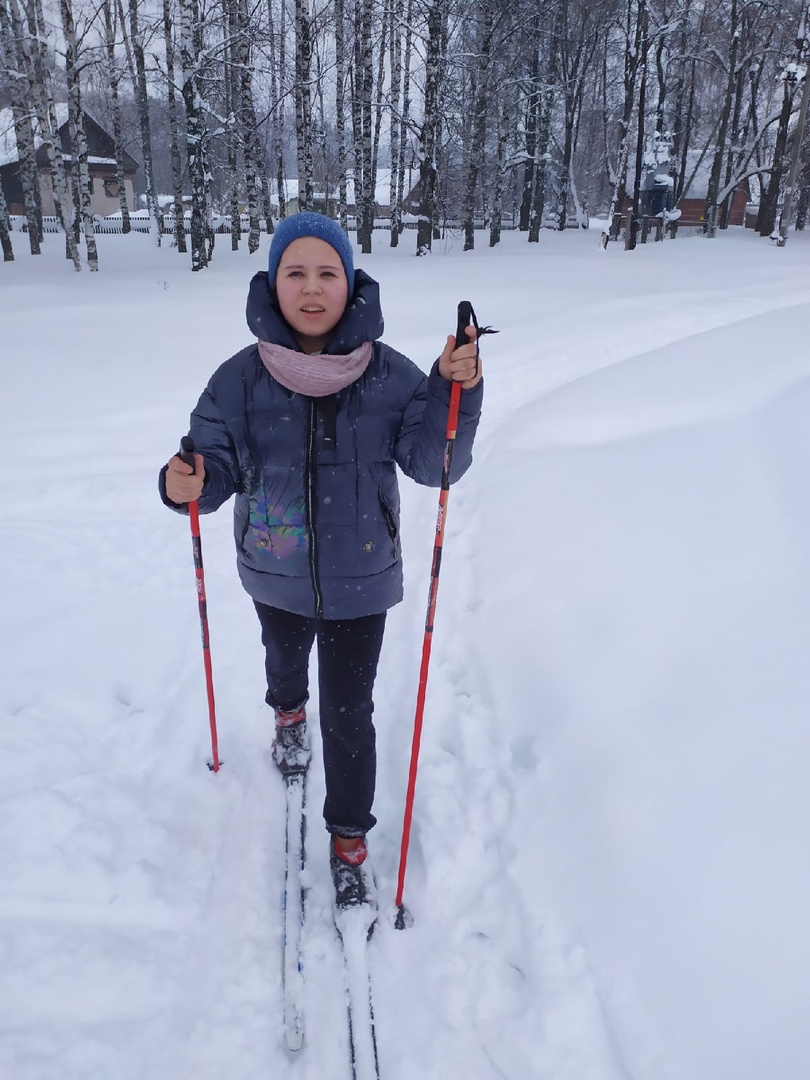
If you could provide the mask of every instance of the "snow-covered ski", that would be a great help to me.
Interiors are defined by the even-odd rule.
[[[284,775],[286,802],[286,860],[284,902],[284,939],[283,962],[284,1025],[287,1048],[292,1051],[300,1050],[304,1037],[302,939],[304,919],[304,891],[302,875],[305,855],[305,819],[306,771]]]
[[[342,945],[346,979],[347,1004],[352,1080],[379,1080],[380,1076],[370,976],[368,964],[367,946],[376,918],[376,906],[366,903],[335,908],[335,923]]]

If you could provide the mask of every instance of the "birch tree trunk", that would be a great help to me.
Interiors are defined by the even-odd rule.
[[[35,151],[34,129],[29,100],[31,93],[31,71],[27,70],[17,40],[12,34],[11,20],[4,3],[0,0],[0,68],[5,70],[8,82],[18,159],[19,174],[23,192],[23,205],[26,218],[30,251],[32,255],[40,255],[43,236],[41,203]]]
[[[131,222],[127,196],[123,154],[122,121],[119,88],[121,77],[116,56],[116,37],[115,18],[111,0],[105,0],[103,7],[107,69],[107,76],[110,87],[110,99],[113,127],[113,137],[115,152],[119,205],[122,219],[122,234],[129,234],[131,230]]]
[[[191,252],[191,268],[194,273],[208,266],[210,255],[207,144],[207,136],[202,106],[202,96],[200,91],[196,44],[198,13],[196,0],[179,0],[180,24],[180,52],[182,95],[186,111],[187,129],[187,164],[191,187],[191,217],[190,230]]]
[[[231,247],[233,251],[238,250],[241,233],[241,226],[239,200],[240,178],[239,162],[240,135],[237,129],[237,116],[238,78],[235,68],[234,48],[237,33],[234,15],[235,3],[231,0],[223,5],[224,74],[223,85],[225,112],[225,137],[227,149],[227,184]]]
[[[347,170],[348,153],[346,138],[345,98],[346,84],[346,43],[345,38],[346,20],[343,0],[335,0],[335,114],[338,166],[338,215],[343,231],[348,230],[348,222],[347,203],[348,199]]]
[[[79,208],[87,253],[88,267],[91,272],[98,272],[98,256],[92,207],[92,183],[89,172],[88,153],[82,106],[77,37],[71,0],[60,0],[60,11],[65,43],[65,59],[68,96],[69,129],[72,148],[72,170],[77,187]]]
[[[278,200],[278,215],[280,219],[286,217],[286,187],[284,161],[284,134],[286,63],[286,8],[283,0],[280,5],[278,27],[274,15],[273,0],[268,1],[268,41],[270,57],[270,87],[272,106],[273,153],[275,157]],[[272,224],[268,222],[268,232],[272,232]]]
[[[144,180],[147,206],[150,222],[150,232],[156,245],[160,248],[162,237],[162,218],[155,186],[149,106],[144,47],[139,25],[139,0],[129,0],[130,32],[130,42],[135,68],[134,91],[142,144]]]
[[[680,201],[686,177],[687,159],[691,141],[692,123],[694,103],[696,60],[692,57],[688,57],[689,45],[689,36],[688,27],[691,4],[691,0],[685,3],[681,30],[678,39],[678,73],[675,85],[675,103],[673,121],[673,138],[671,159],[676,168],[674,198],[675,206]],[[673,222],[671,226],[672,236],[676,231],[678,222]]]
[[[401,215],[401,201],[397,187],[397,178],[399,170],[398,159],[400,146],[399,136],[402,83],[402,32],[403,0],[393,0],[390,9],[388,39],[390,76],[391,80],[389,96],[390,120],[390,160],[389,195],[390,247],[396,247],[398,243],[398,234],[395,227],[395,218],[397,214]]]
[[[535,175],[537,152],[537,134],[539,119],[541,95],[540,74],[540,62],[542,50],[541,19],[539,13],[533,19],[529,38],[530,64],[525,109],[525,146],[522,187],[519,218],[519,230],[524,232],[529,230],[535,184]]]
[[[739,45],[739,6],[737,0],[730,0],[729,25],[730,42],[725,94],[719,120],[719,129],[708,186],[706,203],[704,232],[710,237],[716,237],[718,219],[718,195],[720,190],[723,164],[726,153],[727,139],[736,78],[737,56]]]
[[[57,115],[50,72],[43,57],[44,43],[44,22],[40,0],[33,0],[30,11],[35,39],[25,33],[19,0],[9,0],[9,11],[14,34],[18,41],[25,67],[30,73],[31,103],[43,141],[42,145],[46,154],[56,217],[65,235],[66,257],[73,263],[75,271],[80,272],[82,267],[78,246],[67,216],[70,199],[59,131]]]
[[[798,49],[794,65],[786,65],[781,75],[783,86],[783,98],[772,162],[769,181],[762,198],[756,227],[761,236],[767,237],[774,233],[781,188],[788,161],[787,152],[789,125],[798,83],[796,73],[802,62],[802,50],[803,42],[800,37],[801,44]]]
[[[503,192],[506,169],[505,164],[510,130],[508,96],[503,94],[501,107],[499,111],[498,132],[490,227],[489,246],[494,247],[500,242],[502,227],[503,205]]]
[[[309,0],[295,0],[295,34],[296,40],[295,63],[295,109],[298,179],[298,210],[313,209],[314,190],[312,136],[311,70],[312,44]]]
[[[403,211],[406,197],[411,193],[405,190],[405,180],[406,160],[411,121],[410,111],[411,107],[411,70],[413,46],[412,24],[413,20],[413,0],[408,0],[407,6],[402,79],[402,108],[399,126],[399,147],[397,152],[396,201],[392,208],[392,226],[391,247],[397,246],[399,237],[404,229]],[[396,241],[393,237],[396,232]]]
[[[171,5],[171,0],[163,0],[163,22],[167,79],[167,100],[170,134],[170,157],[171,163],[174,223],[173,234],[177,251],[183,255],[187,252],[185,228],[183,196],[183,174],[180,147],[179,107],[177,97],[174,28]]]
[[[560,74],[563,106],[563,150],[559,173],[560,180],[557,210],[557,227],[561,232],[567,227],[569,198],[573,200],[578,222],[582,220],[577,192],[574,183],[574,155],[576,148],[586,80],[598,45],[599,34],[588,5],[574,5],[574,10],[566,3],[561,6],[552,46],[555,59],[554,63]]]
[[[554,96],[554,89],[550,79],[542,97],[542,108],[539,118],[537,136],[537,163],[534,175],[534,185],[528,236],[528,243],[539,242],[544,212],[546,187],[548,175],[548,151],[551,135],[551,124]]]
[[[639,87],[637,118],[637,137],[633,200],[626,233],[625,246],[627,250],[634,250],[637,244],[638,232],[641,225],[641,184],[642,180],[646,103],[647,70],[649,43],[649,19],[646,4],[642,13],[640,66],[638,71]]]
[[[419,204],[416,245],[417,257],[431,253],[434,225],[436,221],[437,143],[437,131],[444,32],[444,0],[428,0],[426,40],[424,107],[423,121],[419,137],[418,157],[419,167]]]
[[[234,64],[234,81],[236,112],[238,117],[244,166],[244,177],[249,224],[248,249],[251,254],[258,250],[260,239],[256,145],[256,122],[253,98],[252,71],[250,49],[250,28],[246,0],[233,0],[232,5],[234,15],[232,23],[234,38],[232,49]]]
[[[627,0],[626,19],[626,43],[624,57],[624,104],[620,122],[618,158],[615,184],[608,217],[609,232],[602,235],[602,246],[606,246],[608,239],[618,240],[621,224],[621,218],[626,194],[627,166],[629,154],[631,121],[636,102],[635,97],[644,16],[646,12],[646,0]]]
[[[489,77],[493,32],[494,13],[491,3],[485,2],[480,10],[479,37],[476,61],[473,65],[471,95],[473,102],[472,133],[465,185],[462,219],[464,234],[464,251],[473,250],[475,243],[474,222],[479,173],[483,156],[488,111]]]
[[[376,100],[376,107],[374,111],[374,126],[372,139],[371,168],[373,178],[371,188],[372,198],[376,205],[376,183],[379,155],[379,149],[383,118],[384,106],[384,89],[386,66],[387,37],[389,20],[383,16],[380,22],[380,36],[377,54],[377,71],[373,93],[373,100]]]
[[[14,261],[14,255],[11,237],[11,226],[8,208],[3,190],[0,183],[0,243],[3,253],[3,261],[6,262]]]
[[[355,96],[358,104],[359,130],[359,154],[356,148],[356,158],[359,162],[359,172],[355,176],[355,189],[358,205],[358,226],[357,239],[363,254],[369,254],[372,249],[375,177],[373,171],[372,121],[373,117],[373,59],[372,0],[357,0],[355,31]]]

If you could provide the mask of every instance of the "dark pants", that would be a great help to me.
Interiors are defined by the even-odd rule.
[[[324,816],[328,830],[344,837],[363,836],[377,822],[371,811],[375,792],[376,756],[372,693],[384,634],[385,613],[349,620],[327,620],[305,617],[254,602],[262,627],[262,642],[266,650],[267,704],[288,712],[308,700],[308,662],[314,639],[318,644],[318,679],[326,793]]]

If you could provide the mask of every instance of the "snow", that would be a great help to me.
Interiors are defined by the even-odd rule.
[[[389,1080],[720,1080],[801,1080],[810,1074],[810,936],[806,762],[810,753],[810,425],[810,238],[792,234],[784,250],[742,231],[602,253],[596,232],[567,231],[530,246],[517,233],[464,255],[459,235],[416,260],[411,233],[394,253],[379,232],[374,255],[356,261],[381,281],[388,340],[427,368],[454,327],[456,302],[467,297],[500,335],[483,340],[487,398],[473,468],[450,495],[405,901],[416,921],[406,932],[393,928],[393,901],[438,494],[402,481],[407,600],[390,614],[378,685],[379,823],[370,840],[383,911],[369,949],[382,1076]],[[258,624],[235,574],[229,511],[202,519],[222,769],[215,776],[204,766],[210,749],[188,523],[159,505],[155,472],[176,447],[198,393],[217,364],[250,340],[242,315],[249,276],[265,259],[219,245],[210,269],[193,276],[186,257],[137,234],[98,237],[101,273],[75,275],[55,236],[36,260],[16,241],[17,260],[0,268],[3,339],[0,504],[0,748],[5,766],[0,823],[0,1076],[23,1080],[349,1078],[343,968],[331,916],[318,744],[310,777],[303,1050],[284,1050],[281,986],[283,789],[271,763]]]

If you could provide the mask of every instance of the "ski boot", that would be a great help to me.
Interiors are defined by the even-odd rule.
[[[306,708],[302,706],[297,709],[288,711],[275,710],[275,736],[272,748],[272,756],[278,768],[285,777],[305,773],[311,760],[311,753],[306,724]]]

